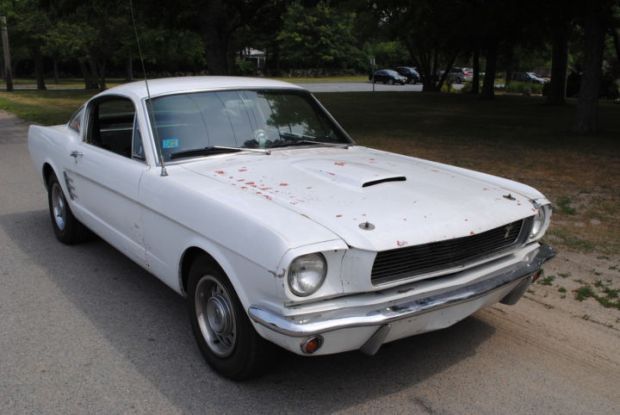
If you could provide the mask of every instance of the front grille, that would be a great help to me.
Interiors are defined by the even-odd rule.
[[[479,234],[449,240],[379,252],[376,257],[372,270],[371,279],[374,284],[385,282],[462,265],[508,249],[525,241],[531,226],[531,218],[527,218]]]

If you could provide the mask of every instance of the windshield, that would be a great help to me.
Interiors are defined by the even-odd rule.
[[[152,102],[158,145],[165,160],[195,156],[199,150],[220,147],[263,149],[300,145],[343,144],[350,144],[350,141],[307,92],[292,90],[227,90],[221,91],[201,92],[178,94],[156,98]]]

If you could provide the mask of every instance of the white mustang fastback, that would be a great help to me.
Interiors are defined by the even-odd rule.
[[[237,380],[260,373],[274,355],[273,343],[297,354],[320,355],[356,350],[374,355],[382,344],[416,334],[448,327],[483,307],[499,302],[513,305],[540,274],[542,264],[554,256],[554,250],[539,242],[546,230],[551,216],[550,202],[539,192],[525,185],[481,173],[357,145],[312,95],[302,88],[282,82],[259,79],[224,77],[187,77],[126,84],[104,91],[86,102],[64,126],[30,126],[29,147],[34,164],[47,189],[51,220],[56,237],[65,244],[75,244],[94,232],[187,299],[193,331],[205,359],[218,373]]]

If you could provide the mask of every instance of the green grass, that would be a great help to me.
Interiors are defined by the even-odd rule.
[[[551,275],[547,276],[538,280],[538,284],[547,286],[551,286],[554,280],[555,280],[555,276]]]
[[[601,305],[606,308],[615,308],[620,310],[620,300],[618,300],[620,289],[616,289],[612,288],[608,285],[604,285],[599,279],[594,285],[597,289],[596,290],[588,284],[583,285],[574,291],[576,301],[583,301],[589,298],[593,298]]]
[[[571,99],[566,106],[557,107],[544,105],[544,98],[502,95],[489,102],[466,94],[362,92],[357,93],[321,93],[316,95],[358,143],[374,147],[482,171],[526,183],[539,189],[557,204],[548,238],[550,242],[561,247],[582,252],[595,252],[606,255],[620,253],[620,160],[617,155],[620,144],[620,105],[601,101],[599,118],[603,131],[596,136],[584,137],[571,133],[575,112],[575,102]],[[0,92],[0,109],[8,110],[29,121],[44,124],[65,123],[73,111],[95,92],[74,89],[66,90]],[[343,81],[342,77],[332,78],[310,78],[316,82]],[[66,85],[81,84],[76,80],[68,80]],[[601,225],[593,226],[590,219],[597,219]],[[582,223],[581,227],[574,226],[576,222]],[[302,81],[298,78],[285,80]]]
[[[46,91],[24,90],[9,93],[5,92],[0,92],[0,108],[13,113],[25,120],[40,124],[47,125],[66,123],[73,112],[87,99],[94,94],[90,91],[68,90],[50,90]]]
[[[566,196],[562,196],[557,199],[556,205],[560,212],[561,212],[568,215],[573,215],[576,213],[576,209],[570,205],[572,202],[570,198]]]

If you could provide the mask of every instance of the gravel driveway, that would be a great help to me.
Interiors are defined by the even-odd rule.
[[[46,195],[26,152],[26,124],[5,113],[0,113],[0,414],[230,413],[337,412],[345,413],[522,414],[618,414],[620,406],[620,338],[618,330],[592,323],[530,297],[511,307],[500,305],[491,307],[446,330],[414,337],[385,346],[373,359],[355,352],[324,358],[303,358],[282,352],[277,366],[263,378],[238,384],[221,379],[208,368],[197,350],[190,329],[183,299],[104,242],[97,240],[73,247],[61,245],[53,237],[46,206]]]

